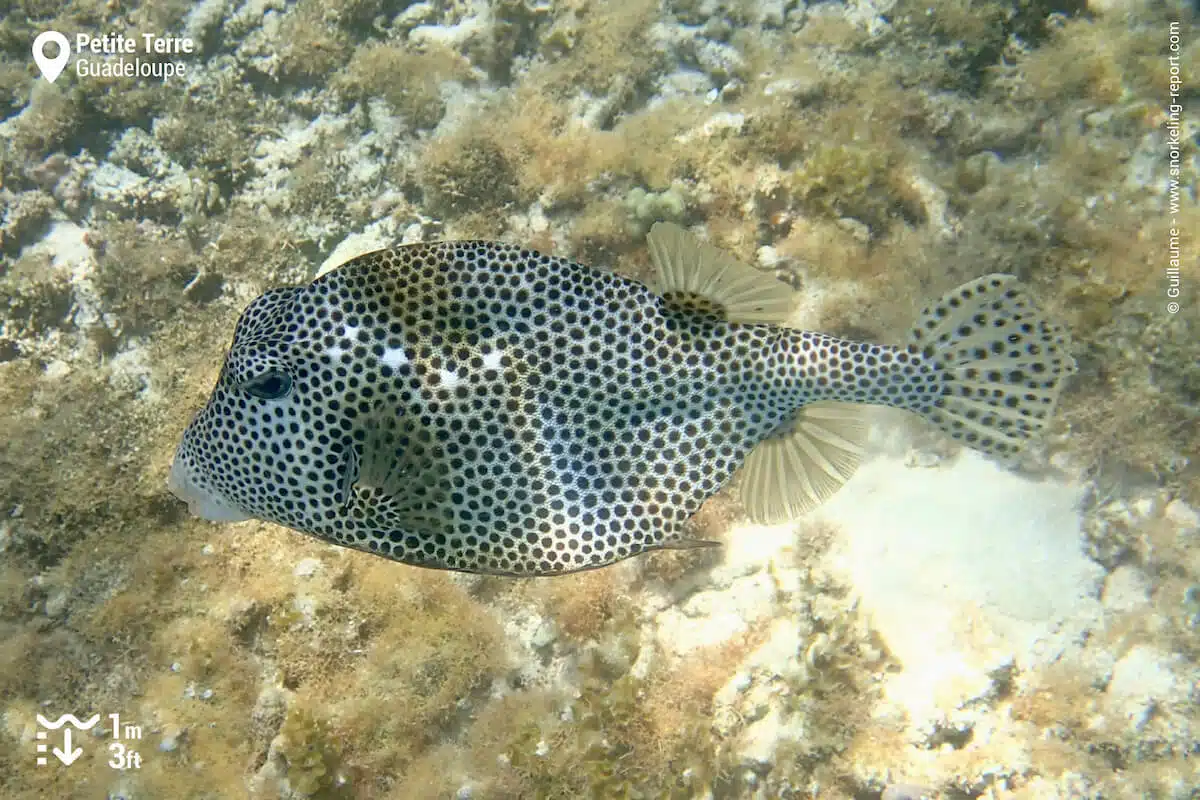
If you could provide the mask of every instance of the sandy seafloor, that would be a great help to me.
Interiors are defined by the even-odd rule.
[[[335,0],[12,3],[0,17],[0,797],[11,798],[625,798],[1200,798],[1200,275],[1196,186],[1200,48],[1190,5],[1146,0],[969,0],[498,2]],[[583,575],[528,582],[427,572],[326,545],[267,524],[214,525],[191,518],[163,485],[175,441],[212,386],[239,311],[264,288],[310,279],[322,265],[386,244],[452,237],[497,237],[644,278],[646,230],[655,219],[672,220],[796,286],[795,326],[897,342],[923,303],[962,281],[993,271],[1016,272],[1070,329],[1078,367],[1050,434],[1010,469],[958,448],[905,414],[880,413],[870,461],[828,505],[791,525],[749,526],[730,491],[713,498],[695,519],[696,533],[725,543],[719,551],[653,554]],[[53,84],[38,77],[28,52],[35,34],[186,35],[196,53],[140,58],[187,68],[171,80],[79,76],[74,60]],[[37,723],[69,712],[103,721],[73,740],[82,752],[69,767],[37,745],[62,748],[62,735]]]

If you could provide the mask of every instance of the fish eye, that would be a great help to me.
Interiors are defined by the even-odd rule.
[[[270,371],[246,381],[240,387],[257,398],[268,400],[279,399],[290,392],[292,385],[292,379],[285,373],[277,371]]]

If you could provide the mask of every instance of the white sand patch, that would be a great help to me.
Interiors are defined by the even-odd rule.
[[[797,590],[794,569],[778,569],[777,559],[790,560],[790,549],[795,537],[795,525],[768,526],[745,524],[735,526],[724,539],[723,561],[706,576],[703,587],[678,603],[668,597],[650,596],[649,607],[661,607],[654,619],[656,637],[661,648],[674,656],[682,656],[698,648],[721,644],[748,632],[754,623],[779,614],[778,602],[780,590]]]
[[[1013,661],[1023,669],[1050,662],[1081,643],[1082,633],[1098,621],[1102,609],[1098,600],[1103,568],[1086,558],[1081,549],[1079,505],[1083,488],[1075,484],[1031,480],[1006,471],[980,455],[964,450],[955,460],[935,469],[910,468],[901,457],[885,456],[866,463],[842,491],[816,512],[841,530],[829,556],[831,569],[848,579],[862,599],[862,607],[904,669],[887,681],[886,698],[907,711],[915,722],[935,717],[991,690],[989,673]]]

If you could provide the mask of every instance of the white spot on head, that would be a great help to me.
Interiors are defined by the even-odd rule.
[[[347,352],[344,348],[334,345],[325,350],[325,354],[331,359],[335,360],[339,358]]]
[[[344,325],[343,330],[342,337],[354,341],[356,340],[360,327],[356,326]]]
[[[383,366],[387,366],[393,368],[397,368],[410,362],[402,348],[387,348],[380,358],[380,362]]]
[[[502,356],[501,352],[497,350],[489,352],[483,355],[482,360],[484,369],[497,370],[500,368]]]
[[[463,380],[458,374],[451,370],[441,369],[439,373],[441,385],[447,388],[453,388]]]

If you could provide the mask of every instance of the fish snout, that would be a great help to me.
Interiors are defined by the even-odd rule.
[[[216,522],[235,522],[250,519],[250,515],[243,511],[228,500],[196,480],[189,465],[189,459],[181,452],[177,451],[173,460],[167,480],[167,488],[174,496],[187,504],[190,513],[203,519]]]

